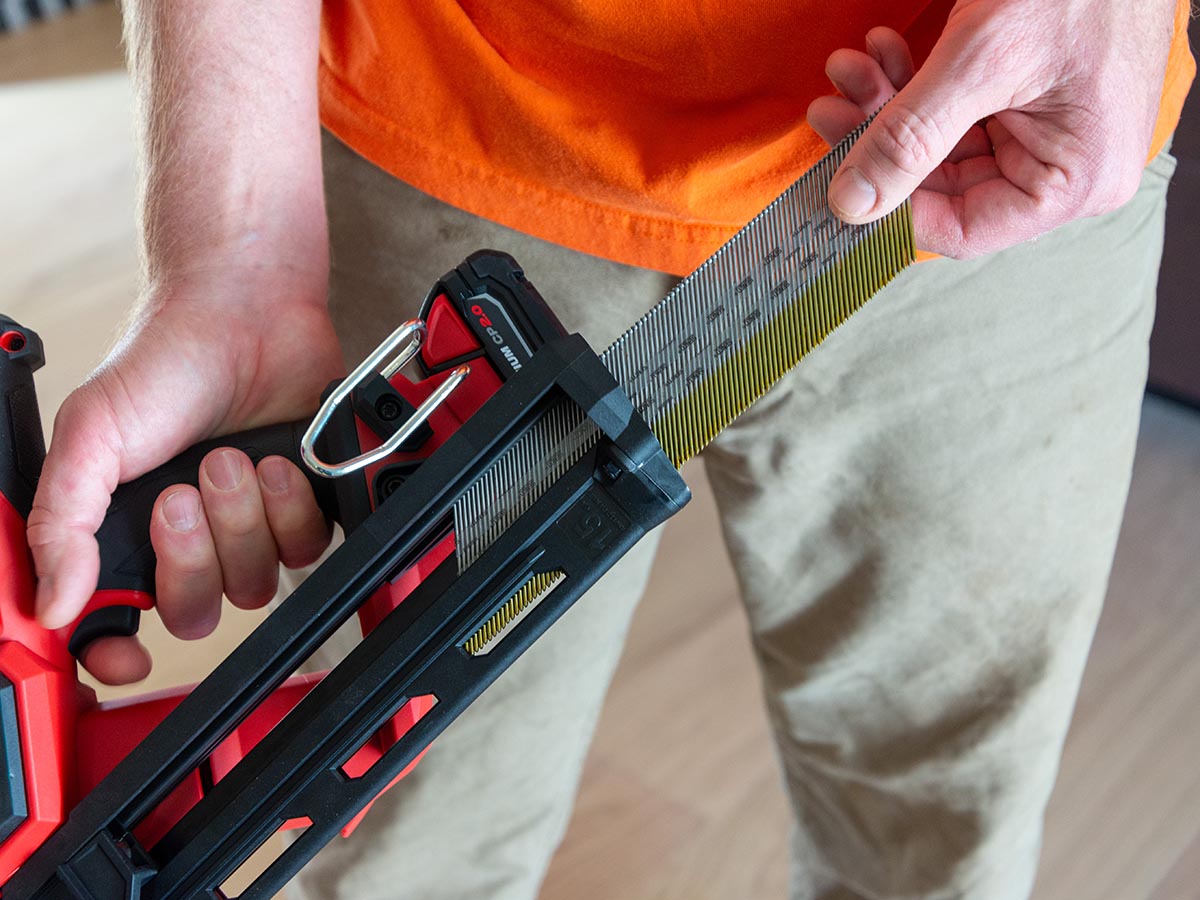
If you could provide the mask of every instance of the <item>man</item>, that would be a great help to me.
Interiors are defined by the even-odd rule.
[[[1040,823],[1102,595],[1128,483],[1144,370],[1170,158],[1160,154],[1193,73],[1183,29],[1189,9],[1175,0],[992,0],[763,4],[331,2],[319,33],[318,2],[158,4],[127,3],[143,157],[144,293],[129,331],[93,378],[63,404],[29,526],[45,625],[71,621],[96,583],[95,533],[113,489],[203,437],[305,414],[346,355],[356,359],[410,312],[432,278],[481,245],[512,251],[569,326],[601,348],[839,138],[898,90],[831,184],[831,207],[849,222],[871,221],[913,195],[918,246],[948,257],[911,269],[720,438],[704,456],[747,607],[779,749],[797,815],[793,897],[1026,897],[1035,872]],[[653,551],[647,540],[486,695],[355,835],[308,869],[296,889],[311,897],[532,898],[565,825],[589,736]],[[201,638],[216,624],[222,590],[237,606],[260,606],[275,592],[276,566],[311,563],[329,537],[301,475],[282,461],[217,451],[203,464],[199,489],[168,488],[153,513],[160,615],[177,636]],[[150,662],[134,639],[109,639],[91,648],[86,665],[108,682],[138,679]],[[839,96],[821,97],[822,59]]]

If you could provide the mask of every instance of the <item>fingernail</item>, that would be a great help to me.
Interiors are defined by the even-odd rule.
[[[869,214],[875,207],[878,197],[875,187],[856,167],[850,167],[839,173],[833,180],[829,189],[829,203],[834,212],[841,217],[860,218]]]
[[[238,456],[234,450],[223,450],[210,457],[205,467],[206,473],[211,483],[221,491],[232,491],[239,485],[242,477],[242,467]]]
[[[197,526],[201,513],[199,500],[191,491],[181,490],[170,495],[163,501],[163,514],[167,521],[174,530],[184,533],[189,532]]]
[[[271,491],[277,493],[285,492],[289,486],[289,475],[286,461],[279,458],[272,457],[262,461],[258,468],[259,474],[265,487]]]

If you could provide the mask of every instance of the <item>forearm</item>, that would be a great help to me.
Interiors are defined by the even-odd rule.
[[[249,286],[261,281],[294,286],[297,299],[322,300],[328,264],[327,235],[322,186],[316,76],[320,0],[278,0],[268,3],[215,0],[197,3],[125,0],[126,35],[135,90],[140,169],[139,207],[147,294],[154,295],[230,276]]]

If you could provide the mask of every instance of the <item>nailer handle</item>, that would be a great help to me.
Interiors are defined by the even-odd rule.
[[[199,467],[204,457],[215,448],[232,447],[244,451],[255,464],[267,456],[278,455],[290,460],[309,476],[318,504],[328,517],[337,519],[337,507],[332,481],[310,472],[300,459],[300,441],[308,422],[291,422],[254,429],[201,442],[153,470],[117,488],[105,518],[96,535],[100,550],[100,570],[97,589],[72,630],[68,648],[78,659],[87,645],[102,636],[132,636],[138,629],[141,610],[152,608],[154,601],[156,557],[148,535],[153,506],[162,490],[176,484],[198,485]]]

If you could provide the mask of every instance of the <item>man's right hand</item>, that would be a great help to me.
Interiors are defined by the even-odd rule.
[[[279,0],[264,5],[222,0],[193,4],[129,0],[122,3],[139,153],[139,221],[146,298],[124,338],[88,382],[68,397],[58,415],[27,530],[38,577],[37,612],[44,627],[61,628],[77,618],[96,588],[99,558],[95,536],[116,486],[148,471],[204,438],[302,417],[314,409],[322,389],[343,370],[341,356],[327,312],[328,240],[323,191],[317,94],[320,0]],[[153,510],[150,535],[158,557],[157,602],[165,626],[179,637],[198,638],[216,626],[222,590],[239,606],[261,605],[273,594],[279,559],[292,566],[312,561],[327,541],[327,527],[302,473],[281,458],[267,458],[255,470],[240,452],[215,451],[202,462],[198,488],[177,485],[163,491]],[[151,663],[135,637],[97,639],[85,651],[84,665],[103,682],[126,683],[144,677]],[[265,34],[270,36],[270,53],[261,52]]]
[[[312,291],[312,285],[289,284],[285,279],[252,286],[242,283],[234,290],[194,282],[150,303],[97,372],[65,401],[56,418],[50,446],[28,523],[28,536],[38,577],[37,612],[44,627],[59,628],[75,620],[95,589],[100,561],[95,535],[114,489],[207,437],[310,415],[323,388],[342,372],[341,356],[322,296],[296,297],[296,291]],[[314,561],[329,541],[328,527],[304,475],[286,459],[268,456],[255,468],[242,452],[224,448],[206,455],[199,474],[199,489],[179,484],[161,492],[152,514],[151,535],[158,559],[156,578],[158,610],[169,632],[187,640],[207,635],[217,626],[222,592],[237,606],[251,608],[265,604],[275,592],[278,562],[297,567]],[[106,683],[129,683],[147,675],[150,657],[135,638],[103,638],[90,645],[83,661],[91,673]]]

